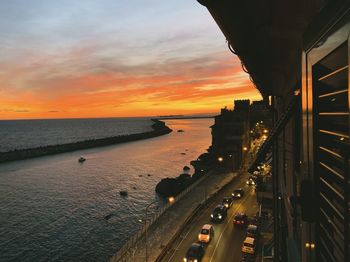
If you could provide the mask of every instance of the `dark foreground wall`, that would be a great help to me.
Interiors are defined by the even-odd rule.
[[[153,130],[148,132],[126,135],[98,139],[94,139],[65,144],[45,146],[36,148],[16,150],[11,151],[7,152],[0,152],[0,163],[5,162],[25,159],[30,158],[61,153],[103,146],[145,139],[159,136],[167,134],[173,130],[166,126],[164,122],[154,119],[151,120],[155,123],[152,126]]]

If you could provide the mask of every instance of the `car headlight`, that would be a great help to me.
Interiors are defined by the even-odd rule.
[[[255,183],[256,182],[252,181],[252,184],[255,185]]]
[[[239,194],[236,196],[240,197],[242,195]]]
[[[246,184],[249,185],[249,181],[246,181]]]
[[[187,258],[183,258],[183,261],[186,262],[187,262]]]
[[[197,258],[196,260],[195,258],[194,262],[198,262]]]
[[[214,217],[212,213],[211,216],[212,219]]]
[[[226,202],[224,205],[227,209],[228,205]]]
[[[218,217],[220,219],[223,217],[219,214]]]

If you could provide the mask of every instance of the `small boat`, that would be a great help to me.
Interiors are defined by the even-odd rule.
[[[184,130],[180,129],[178,130],[176,131],[178,132],[184,132]]]
[[[118,193],[122,196],[128,196],[128,192],[125,190],[123,190]]]
[[[104,217],[105,220],[109,220],[112,216],[112,214],[109,214]]]
[[[78,162],[82,163],[86,161],[86,159],[85,158],[81,156],[78,160]]]

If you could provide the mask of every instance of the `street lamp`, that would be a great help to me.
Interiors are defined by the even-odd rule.
[[[148,230],[147,225],[148,209],[149,207],[158,202],[158,200],[156,200],[152,202],[147,205],[145,211],[145,250],[146,262],[148,262],[148,235],[147,237]],[[169,197],[168,200],[171,205],[175,200],[175,198],[173,197]]]
[[[218,161],[221,162],[223,162],[223,157],[218,157]]]
[[[174,201],[175,203],[175,197],[172,197],[172,196],[168,198],[169,203],[172,204]]]

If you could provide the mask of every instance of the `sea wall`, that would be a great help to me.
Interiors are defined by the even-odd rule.
[[[91,148],[105,146],[115,144],[128,142],[146,139],[155,137],[167,134],[173,131],[165,125],[165,123],[156,119],[151,119],[154,123],[152,126],[153,130],[147,132],[135,134],[117,136],[98,139],[93,139],[58,145],[53,145],[34,148],[26,149],[15,150],[7,152],[0,152],[0,163],[25,159],[37,157],[62,153]]]

